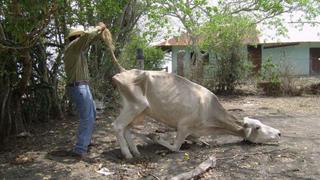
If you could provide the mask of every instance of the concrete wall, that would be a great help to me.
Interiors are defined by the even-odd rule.
[[[280,67],[282,63],[282,67],[287,65],[291,66],[292,70],[295,75],[309,75],[310,57],[309,49],[312,48],[316,47],[320,47],[320,42],[314,42],[310,43],[304,42],[306,43],[300,43],[297,45],[281,47],[269,48],[265,49],[266,45],[262,45],[262,63],[266,62],[268,58],[271,58],[274,63],[279,65]]]

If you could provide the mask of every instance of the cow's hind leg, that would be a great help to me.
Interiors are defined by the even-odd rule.
[[[126,129],[129,128],[128,126],[134,119],[137,115],[144,111],[144,110],[147,106],[146,105],[138,104],[133,104],[130,106],[125,106],[118,117],[113,124],[120,147],[122,153],[125,157],[125,158],[129,159],[133,157],[129,149],[128,145],[131,146],[133,143],[131,140],[128,144],[128,141],[126,138]],[[139,151],[135,148],[131,147],[131,150],[135,151],[135,150]]]

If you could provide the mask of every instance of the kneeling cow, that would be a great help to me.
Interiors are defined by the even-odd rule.
[[[197,137],[210,135],[223,134],[229,134],[242,137],[247,140],[256,143],[261,143],[278,140],[280,137],[280,131],[269,126],[263,124],[258,120],[247,118],[242,120],[238,120],[224,109],[215,95],[207,89],[182,77],[172,74],[160,71],[146,71],[132,69],[134,70],[123,70],[112,78],[119,91],[123,101],[123,108],[113,125],[119,142],[122,153],[126,158],[133,158],[132,152],[136,156],[141,155],[131,138],[130,125],[136,121],[146,116],[162,122],[177,129],[177,134],[173,144],[171,144],[160,138],[154,138],[153,140],[173,151],[178,151],[185,139],[189,136]]]

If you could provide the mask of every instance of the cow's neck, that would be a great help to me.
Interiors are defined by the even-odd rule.
[[[244,125],[243,120],[238,120],[237,118],[232,115],[228,113],[224,120],[222,121],[223,123],[223,127],[226,131],[226,133],[232,135],[240,137],[245,137]]]
[[[240,129],[236,129],[232,131],[228,130],[227,132],[231,132],[228,134],[240,137],[245,138],[245,133],[244,128],[238,128]]]

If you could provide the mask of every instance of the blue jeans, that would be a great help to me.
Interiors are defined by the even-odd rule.
[[[82,154],[87,153],[88,149],[88,145],[91,143],[91,139],[94,127],[94,125],[96,117],[96,111],[92,95],[88,85],[79,85],[81,86],[68,87],[68,92],[71,99],[75,105],[78,113],[80,117],[80,121],[77,134],[77,139],[76,144],[74,148],[74,152],[78,154]]]

